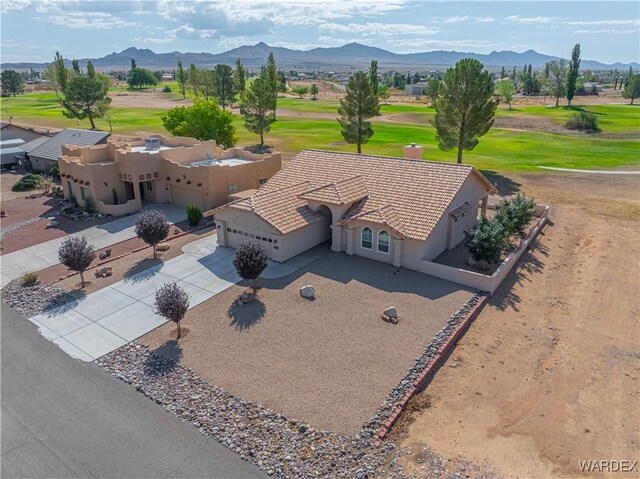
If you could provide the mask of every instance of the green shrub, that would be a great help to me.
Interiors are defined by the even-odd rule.
[[[95,211],[95,210],[94,204],[90,197],[87,196],[84,201],[84,209],[89,213],[91,213]]]
[[[467,237],[467,247],[474,260],[490,263],[494,263],[499,262],[503,251],[507,248],[507,242],[505,237],[504,226],[496,219],[482,216],[475,227],[471,230],[464,233]]]
[[[68,198],[72,203],[73,205],[77,206],[77,200],[76,196],[72,193],[71,192]]]
[[[28,191],[33,190],[39,188],[41,180],[40,175],[35,174],[31,173],[27,173],[17,182],[12,186],[12,191]]]
[[[171,93],[171,87],[167,85],[168,86],[164,86],[164,89],[163,87],[162,92],[167,93]]]
[[[188,222],[189,226],[194,227],[198,225],[201,220],[203,215],[201,211],[197,206],[193,205],[188,205],[186,208]]]
[[[589,132],[598,132],[601,130],[598,126],[598,119],[596,115],[592,112],[586,111],[580,111],[567,121],[565,126],[569,129],[574,130],[579,130]]]
[[[26,273],[22,276],[21,280],[21,284],[24,286],[31,286],[37,284],[39,281],[39,277],[37,273],[33,272],[29,273]]]
[[[48,174],[51,176],[56,179],[60,179],[60,174],[58,165],[55,165],[49,170]]]
[[[495,219],[503,226],[505,234],[507,238],[517,233],[523,233],[528,225],[534,217],[535,200],[526,198],[524,195],[519,193],[518,195],[510,199],[505,199],[502,203],[497,206],[496,211]]]

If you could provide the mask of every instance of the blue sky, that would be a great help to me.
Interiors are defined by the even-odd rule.
[[[542,53],[568,57],[574,44],[581,42],[583,58],[607,63],[640,61],[640,2],[586,1],[439,2],[403,0],[295,0],[266,1],[232,0],[215,1],[131,0],[1,0],[1,62],[49,61],[57,49],[67,58],[98,57],[133,46],[152,49],[157,52],[222,52],[238,46],[263,41],[270,45],[301,49],[342,45],[354,41],[400,53],[437,50],[450,50],[483,53],[499,50],[523,51],[533,49]]]

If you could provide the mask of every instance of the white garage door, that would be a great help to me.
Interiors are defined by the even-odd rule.
[[[171,185],[172,199],[172,203],[175,204],[185,206],[192,204],[198,207],[203,211],[205,210],[203,191],[198,189],[175,185]]]
[[[270,257],[274,249],[274,238],[267,233],[249,229],[231,224],[227,226],[228,229],[226,233],[227,237],[227,245],[231,247],[236,248],[241,245],[245,241],[253,241],[262,245],[267,251]]]

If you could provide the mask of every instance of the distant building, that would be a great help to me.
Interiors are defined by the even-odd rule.
[[[142,201],[167,204],[194,205],[205,210],[225,204],[248,190],[254,191],[268,181],[281,167],[281,157],[280,153],[259,155],[250,153],[238,147],[222,151],[214,141],[201,142],[192,138],[154,136],[144,139],[140,138],[124,143],[109,142],[97,146],[83,147],[65,146],[59,161],[61,181],[65,196],[73,195],[81,205],[89,197],[98,211],[116,216],[132,213],[142,208]]]
[[[62,148],[69,145],[80,146],[88,146],[101,144],[105,143],[110,134],[109,132],[90,130],[68,128],[58,133],[44,142],[36,146],[27,155],[31,169],[36,171],[47,172],[52,168],[58,164],[58,159],[62,154]]]
[[[29,142],[35,139],[42,137],[43,135],[50,136],[54,134],[51,130],[21,126],[7,122],[2,122],[0,125],[0,141],[19,139],[24,140],[24,142]]]
[[[427,85],[427,82],[417,82],[419,83],[411,84],[407,84],[405,87],[405,94],[411,96],[420,96],[424,95],[424,89]]]
[[[25,154],[24,150],[21,148],[25,143],[25,141],[21,139],[12,139],[8,140],[0,140],[0,164],[2,168],[13,168],[17,167],[21,160],[24,160]]]

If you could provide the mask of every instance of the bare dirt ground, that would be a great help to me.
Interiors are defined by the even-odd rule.
[[[640,223],[640,178],[566,174],[562,175],[530,174],[503,179],[503,190],[520,189],[553,206],[551,221],[533,250],[523,256],[515,274],[509,277],[468,331],[426,390],[415,398],[423,405],[412,416],[404,414],[395,433],[400,445],[416,451],[425,446],[449,460],[474,463],[483,469],[496,470],[501,477],[547,478],[580,476],[579,459],[640,460],[640,392],[637,387],[640,374],[640,249],[637,241]],[[421,471],[414,455],[406,455],[401,462],[407,471]],[[611,474],[617,477],[639,477],[637,472]]]
[[[245,288],[234,286],[188,311],[183,323],[190,331],[180,341],[183,365],[191,368],[207,381],[247,400],[257,402],[275,411],[309,423],[313,427],[355,435],[370,418],[445,322],[472,295],[470,291],[452,283],[405,270],[396,271],[392,266],[361,258],[330,253],[295,273],[279,280],[261,281],[260,300],[240,308],[231,304]],[[157,349],[172,338],[176,328],[174,324],[165,324],[139,340]],[[401,321],[396,325],[382,321],[381,314],[384,308],[396,304]],[[318,289],[315,301],[300,297],[299,288],[310,283]]]

